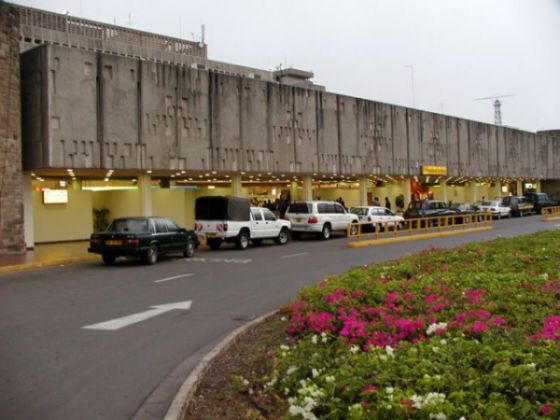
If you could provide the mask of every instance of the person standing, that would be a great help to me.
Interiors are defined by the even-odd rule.
[[[390,210],[391,210],[391,204],[388,197],[385,197],[385,207]]]
[[[373,201],[373,206],[380,206],[380,202],[378,197],[375,197]]]

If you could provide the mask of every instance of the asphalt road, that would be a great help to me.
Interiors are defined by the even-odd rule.
[[[126,261],[109,268],[99,262],[0,276],[0,419],[103,419],[162,418],[183,378],[223,336],[254,317],[267,313],[292,299],[300,287],[318,282],[326,276],[342,272],[353,266],[393,259],[431,246],[450,247],[469,242],[486,240],[499,236],[511,236],[560,227],[558,223],[541,221],[539,217],[495,221],[493,231],[356,249],[346,249],[346,239],[341,237],[326,241],[305,238],[280,247],[271,243],[239,252],[229,245],[217,251],[199,249],[194,259],[168,258],[153,267]],[[191,310],[179,309],[164,311],[150,318],[116,330],[83,329],[83,327],[147,311],[155,305],[192,301]],[[182,363],[180,375],[169,375]],[[155,395],[151,392],[163,383]]]

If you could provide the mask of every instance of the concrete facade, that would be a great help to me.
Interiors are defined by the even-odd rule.
[[[21,155],[21,117],[20,89],[19,36],[17,15],[14,9],[0,1],[0,254],[22,252],[25,248],[23,218],[22,176]]]
[[[23,54],[24,146],[24,163],[27,170],[51,168],[157,170],[280,172],[303,175],[316,173],[361,176],[388,175],[419,176],[423,165],[447,166],[448,176],[469,177],[560,179],[560,136],[554,132],[533,133],[352,97],[249,78],[232,76],[188,66],[152,62],[51,45],[43,45]]]

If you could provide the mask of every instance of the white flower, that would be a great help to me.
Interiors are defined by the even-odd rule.
[[[534,369],[536,369],[536,365],[534,362],[532,363],[527,364],[527,367]]]
[[[317,369],[313,368],[312,370],[312,374],[313,378],[317,378],[318,377],[320,373]]]
[[[440,339],[440,343],[443,345],[446,345],[447,344],[447,340],[443,339],[441,341]]]
[[[445,414],[441,412],[440,412],[436,414],[432,413],[430,413],[429,417],[430,419],[441,420],[446,420],[447,418]]]
[[[387,355],[394,358],[395,357],[394,354],[394,349],[390,346],[387,345],[385,348]]]
[[[460,420],[465,420],[467,419],[463,416],[458,419]]]
[[[546,281],[550,278],[549,277],[548,273],[544,273],[540,276]]]
[[[433,352],[437,354],[438,352],[439,354],[439,347],[435,346],[433,346],[432,349]]]
[[[321,335],[321,339],[322,343],[327,343],[328,341],[328,335],[324,332],[322,332]]]
[[[355,354],[360,351],[360,350],[359,346],[355,345],[354,345],[350,347],[349,351],[353,354]]]
[[[287,319],[285,316],[282,316],[281,319],[281,321],[285,322]]]
[[[298,369],[298,368],[294,366],[290,366],[286,372],[286,375],[289,375],[297,371]]]
[[[382,355],[379,356],[379,358],[382,362],[386,362],[388,360],[387,356],[382,354]]]
[[[248,388],[248,392],[250,396],[251,395],[253,394],[253,389],[252,388]]]
[[[394,390],[394,388],[392,387],[386,387],[385,389],[386,393],[390,395],[391,394],[393,394]]]
[[[317,344],[318,343],[318,339],[317,335],[312,335],[311,340],[311,341],[313,344]]]
[[[443,322],[439,322],[441,323],[433,323],[429,325],[426,331],[427,335],[431,335],[435,333],[439,330],[445,330],[447,327],[447,323]]]
[[[333,376],[326,376],[325,379],[326,382],[329,383],[334,383],[335,381],[335,377]]]
[[[249,381],[247,379],[243,379],[243,383],[246,387],[247,386],[249,385]]]
[[[288,351],[290,350],[290,347],[286,345],[282,344],[280,347],[281,350]]]

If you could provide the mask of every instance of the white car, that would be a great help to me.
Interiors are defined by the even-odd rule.
[[[507,217],[507,218],[511,217],[511,208],[502,205],[502,200],[484,200],[475,204],[480,210],[482,212],[487,212],[491,213],[492,217],[500,219],[503,217]]]
[[[356,214],[359,218],[359,222],[372,222],[379,223],[382,231],[387,227],[390,229],[395,227],[400,228],[404,225],[404,218],[393,213],[388,208],[379,206],[359,206],[350,208],[350,212]]]
[[[248,199],[239,197],[209,196],[196,198],[195,207],[195,230],[198,235],[206,237],[207,245],[212,249],[218,249],[223,242],[234,243],[238,249],[246,249],[250,242],[258,246],[265,239],[271,239],[280,245],[286,244],[289,239],[290,222],[279,219],[267,208],[251,207]]]
[[[329,239],[333,231],[340,231],[347,232],[348,226],[351,225],[351,235],[357,234],[357,224],[359,220],[355,214],[348,213],[342,205],[336,202],[330,201],[302,201],[293,203],[290,205],[285,215],[285,219],[290,221],[291,225],[291,234],[292,238],[296,239],[303,233],[309,233],[318,235],[323,240]]]

